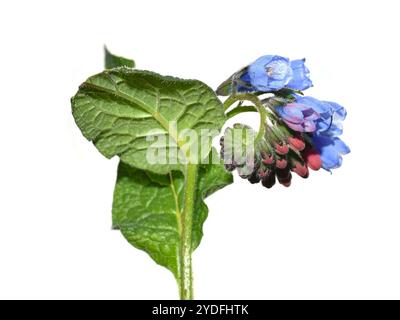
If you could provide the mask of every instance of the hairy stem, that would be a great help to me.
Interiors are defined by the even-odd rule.
[[[224,110],[227,111],[235,102],[240,101],[249,101],[254,104],[254,106],[259,113],[260,115],[260,124],[257,136],[256,136],[255,140],[258,141],[264,136],[265,132],[265,125],[268,114],[267,111],[262,103],[258,97],[252,94],[246,93],[242,94],[238,94],[232,95],[224,102]],[[242,111],[235,114],[235,115],[244,112],[250,111],[251,110],[243,109]],[[236,109],[234,109],[230,112],[232,112]],[[241,108],[243,107],[238,107]]]
[[[189,300],[193,299],[193,288],[192,265],[192,260],[191,256],[192,252],[192,233],[193,215],[196,191],[197,183],[198,165],[189,163],[187,165],[185,179],[185,190],[184,207],[181,221],[182,225],[181,228],[182,232],[181,236],[182,236],[180,256],[180,266],[179,270],[180,276],[178,280],[179,285],[180,297],[183,300]]]
[[[241,113],[248,112],[257,112],[257,109],[253,106],[238,106],[226,113],[227,120]]]

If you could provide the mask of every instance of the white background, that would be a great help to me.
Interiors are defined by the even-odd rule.
[[[146,254],[131,247],[118,231],[111,231],[111,206],[118,159],[106,160],[81,134],[71,116],[69,99],[87,77],[102,70],[103,58],[102,45],[107,44],[114,53],[134,58],[139,68],[186,78],[197,78],[215,87],[235,70],[265,54],[279,54],[293,59],[306,57],[315,86],[307,92],[318,98],[340,102],[349,110],[343,138],[352,148],[352,153],[345,157],[342,167],[333,173],[313,172],[308,181],[296,177],[289,189],[277,185],[271,190],[249,184],[235,176],[237,182],[207,199],[210,211],[202,244],[194,254],[195,294],[198,299],[305,299],[400,298],[399,133],[400,108],[399,104],[400,68],[398,1],[138,1],[13,1],[0,3],[0,88],[1,92],[0,239],[0,298],[78,298],[121,299],[177,298],[175,281],[168,271],[156,265]]]

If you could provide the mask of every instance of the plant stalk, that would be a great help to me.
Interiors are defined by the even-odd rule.
[[[235,116],[242,113],[247,112],[258,112],[256,108],[252,106],[237,106],[230,111],[226,113],[227,120],[228,119],[232,118]]]
[[[230,96],[224,103],[224,110],[227,111],[235,102],[240,101],[249,101],[253,103],[260,116],[260,124],[257,136],[256,136],[255,140],[258,141],[264,137],[265,131],[265,126],[266,120],[269,114],[258,97],[252,94],[246,93],[242,94],[235,94]],[[245,110],[243,107],[239,107],[239,108],[243,108],[242,110],[237,110],[241,112],[239,112],[234,115],[244,112],[251,111],[246,108]],[[232,111],[235,110],[234,108]]]
[[[185,188],[184,207],[181,220],[182,224],[181,232],[182,239],[181,244],[179,272],[180,276],[178,280],[179,285],[180,299],[183,300],[189,300],[193,299],[193,287],[192,264],[192,235],[193,215],[197,185],[198,166],[195,164],[188,163],[186,168],[185,183]]]

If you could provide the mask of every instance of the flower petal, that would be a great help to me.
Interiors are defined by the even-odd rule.
[[[287,85],[287,87],[292,89],[299,90],[305,90],[309,88],[313,85],[311,80],[310,78],[310,74],[309,70],[305,65],[305,59],[301,59],[299,60],[295,60],[291,61],[290,65],[293,72],[292,77],[292,78]]]
[[[294,123],[302,123],[304,120],[304,115],[302,111],[302,106],[293,104],[289,104],[285,106],[279,106],[275,107],[275,109],[279,116],[284,120]]]
[[[327,170],[328,170],[340,167],[342,163],[342,155],[349,153],[351,151],[348,147],[343,141],[336,137],[332,137],[321,135],[315,135],[313,138],[314,145],[320,155],[322,163],[322,167]]]
[[[333,115],[336,120],[340,120],[341,121],[345,120],[346,116],[347,116],[347,112],[345,108],[337,103],[334,102],[324,101],[323,102],[331,107],[333,111]]]
[[[297,95],[296,98],[296,102],[302,104],[303,104],[311,108],[316,112],[321,115],[327,116],[328,117],[332,115],[332,109],[330,105],[326,104],[319,100],[315,98],[309,96],[305,96],[305,97]]]

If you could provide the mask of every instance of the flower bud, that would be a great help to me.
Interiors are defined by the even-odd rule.
[[[314,170],[318,170],[322,167],[322,163],[321,158],[319,154],[315,149],[307,148],[303,153],[303,158],[305,159],[307,164],[310,169]]]
[[[278,159],[277,157],[275,164],[278,169],[285,169],[287,166],[287,162],[286,158],[280,158]]]
[[[301,177],[306,178],[308,177],[309,173],[308,169],[306,165],[295,160],[294,165],[291,170],[296,173]]]
[[[276,170],[276,173],[279,183],[285,186],[285,187],[289,187],[291,183],[291,180],[292,176],[289,169],[287,167],[286,169],[280,170]]]
[[[263,186],[267,188],[271,188],[275,183],[276,181],[275,176],[275,172],[272,172],[274,171],[268,169],[261,181]]]
[[[255,184],[260,182],[260,180],[261,180],[259,175],[258,175],[257,171],[254,171],[248,179],[248,180],[251,184]]]
[[[288,153],[289,149],[288,145],[283,143],[282,144],[276,143],[274,145],[276,153],[280,155],[286,155]]]
[[[272,165],[274,162],[274,156],[271,154],[267,154],[264,152],[262,152],[262,162],[266,165]]]
[[[300,138],[302,137],[289,137],[288,140],[289,144],[294,148],[299,151],[300,151],[304,150],[305,146],[305,142]]]

